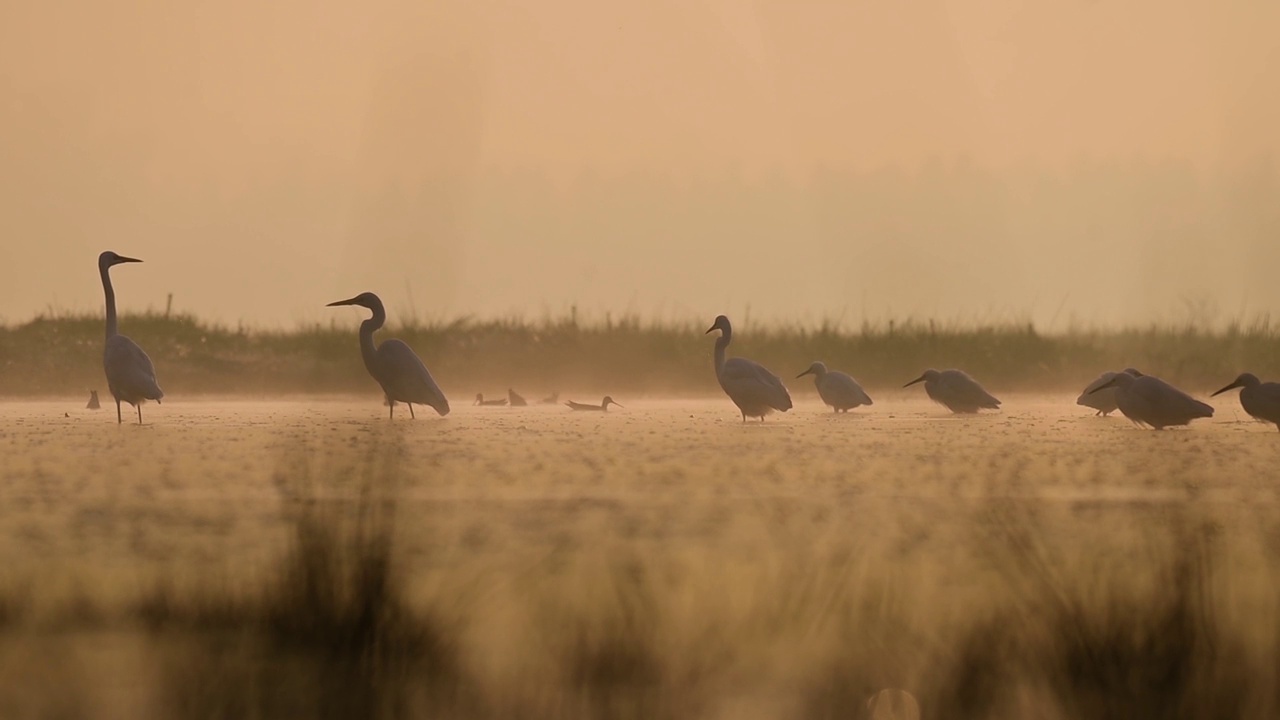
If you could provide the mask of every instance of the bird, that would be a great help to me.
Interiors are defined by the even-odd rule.
[[[546,398],[544,398],[538,402],[543,405],[553,405],[558,403],[560,392],[554,392]]]
[[[1280,383],[1260,381],[1258,377],[1250,373],[1242,373],[1232,383],[1214,392],[1213,397],[1237,387],[1241,388],[1240,397],[1241,404],[1248,414],[1258,420],[1273,423],[1280,429]]]
[[[95,410],[100,409],[100,403],[97,391],[95,390],[91,390],[91,395],[85,409],[91,409]]]
[[[985,390],[977,381],[961,370],[951,369],[940,371],[933,369],[928,369],[919,377],[907,383],[904,388],[923,381],[927,395],[934,401],[945,406],[954,413],[975,413],[982,409],[999,409],[1001,402]]]
[[[720,314],[704,335],[718,329],[722,332],[715,344],[714,361],[717,380],[724,391],[740,410],[744,424],[747,417],[758,417],[763,421],[766,415],[775,410],[785,412],[793,407],[789,394],[779,377],[756,362],[743,358],[725,358],[725,352],[732,339],[732,328],[729,319]]]
[[[508,403],[508,399],[504,398],[489,400],[484,400],[482,393],[477,393],[474,404],[476,406],[506,406]]]
[[[1211,406],[1195,399],[1161,379],[1150,375],[1134,376],[1122,371],[1093,391],[1095,393],[1101,392],[1110,387],[1116,387],[1116,400],[1119,411],[1137,425],[1146,425],[1158,430],[1177,425],[1187,425],[1195,418],[1212,417],[1214,410]]]
[[[524,407],[528,405],[528,403],[525,398],[518,394],[512,389],[508,388],[508,396],[510,405],[514,407]]]
[[[128,402],[137,409],[138,421],[142,425],[141,404],[147,400],[154,400],[159,403],[165,394],[158,385],[154,366],[150,358],[136,342],[118,332],[116,304],[109,269],[115,265],[143,261],[133,258],[121,256],[112,251],[104,251],[97,260],[104,292],[106,309],[105,330],[104,367],[109,389],[116,402],[118,424],[122,423],[121,402]]]
[[[1114,372],[1105,372],[1086,386],[1077,399],[1077,404],[1083,406],[1091,408],[1096,410],[1095,416],[1106,416],[1117,409],[1116,398],[1116,388],[1112,386],[1100,391],[1100,387],[1111,380],[1118,373]],[[1135,377],[1141,377],[1143,373],[1133,368],[1127,368],[1120,372],[1129,374]]]
[[[808,369],[796,376],[797,379],[806,375],[813,374],[815,378],[815,385],[822,400],[833,408],[834,413],[846,412],[850,409],[862,405],[873,405],[872,400],[854,378],[843,372],[829,371],[823,362],[814,361]]]
[[[383,389],[389,410],[389,418],[393,420],[396,401],[408,404],[412,419],[416,419],[413,404],[430,405],[441,417],[451,412],[448,400],[422,361],[407,344],[398,339],[389,339],[375,345],[373,334],[384,325],[386,318],[385,308],[379,297],[371,292],[364,292],[354,297],[327,304],[327,307],[346,306],[361,306],[371,311],[372,315],[361,323],[359,331],[361,354],[367,370]]]
[[[623,407],[609,396],[605,396],[600,405],[587,404],[571,401],[567,401],[564,405],[575,411],[589,411],[606,412],[609,405],[611,404],[619,407]]]

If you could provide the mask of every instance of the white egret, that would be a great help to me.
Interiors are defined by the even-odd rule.
[[[758,417],[763,421],[765,416],[775,410],[785,412],[793,407],[792,401],[780,378],[756,362],[743,358],[725,358],[726,349],[732,339],[732,328],[727,316],[719,315],[706,333],[719,329],[722,334],[715,342],[714,359],[716,375],[721,387],[740,410],[744,424],[747,417]]]
[[[1280,429],[1280,383],[1260,381],[1258,377],[1250,373],[1242,373],[1234,381],[1211,395],[1216,396],[1237,387],[1241,388],[1240,397],[1241,404],[1248,414],[1258,420],[1276,424]]]
[[[872,400],[854,378],[843,372],[828,370],[823,362],[815,361],[808,369],[796,376],[797,379],[810,374],[814,375],[816,388],[824,403],[832,407],[835,413],[846,412],[850,409],[862,405],[873,405]]]
[[[989,393],[975,380],[963,371],[956,369],[942,370],[928,369],[922,375],[906,384],[904,388],[923,381],[927,395],[936,402],[945,406],[954,413],[975,413],[982,409],[999,409],[1001,402]]]
[[[328,303],[329,307],[354,305],[369,309],[373,315],[361,323],[359,333],[362,358],[369,373],[383,389],[389,409],[389,417],[393,419],[395,402],[404,402],[408,404],[412,418],[416,418],[413,408],[414,403],[431,406],[442,416],[447,415],[450,409],[447,399],[421,360],[407,344],[397,339],[388,339],[375,346],[373,333],[385,324],[386,314],[383,304],[377,295],[371,292],[364,292],[350,299]]]
[[[1107,387],[1115,387],[1118,410],[1136,424],[1150,426],[1158,430],[1171,426],[1186,425],[1196,418],[1212,417],[1214,410],[1211,406],[1192,397],[1162,380],[1150,375],[1135,377],[1128,373],[1118,373],[1114,377],[1092,392],[1103,392]]]
[[[137,259],[121,256],[110,250],[100,254],[98,264],[105,297],[106,310],[104,364],[109,389],[116,402],[118,423],[122,423],[121,402],[128,402],[137,409],[138,421],[142,425],[141,404],[147,400],[154,400],[159,404],[164,394],[158,384],[153,363],[147,354],[134,341],[118,332],[115,296],[109,272],[110,267],[124,263],[143,262]]]

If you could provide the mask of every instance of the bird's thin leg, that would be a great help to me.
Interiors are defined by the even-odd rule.
[[[742,415],[742,421],[745,425],[746,421],[745,411],[741,411]]]
[[[395,402],[388,397],[389,419],[394,419],[394,406]]]
[[[411,419],[416,419],[416,416],[414,412],[412,403],[407,403],[411,414]]]
[[[121,403],[119,399],[116,399],[117,412],[118,424],[122,424]]]
[[[142,420],[141,403],[135,406],[137,411],[138,419],[138,424],[142,426]]]

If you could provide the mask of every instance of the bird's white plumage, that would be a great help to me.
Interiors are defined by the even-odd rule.
[[[1126,373],[1120,373],[1111,381],[1117,390],[1116,398],[1119,410],[1134,423],[1160,429],[1171,426],[1186,425],[1196,418],[1212,417],[1214,410],[1211,406],[1194,398],[1157,377],[1146,375],[1135,377]]]
[[[823,362],[813,362],[809,369],[799,375],[813,374],[816,388],[823,401],[837,412],[846,412],[850,409],[863,405],[872,405],[873,401],[857,381],[846,373],[828,370]]]
[[[1103,373],[1085,387],[1077,399],[1077,404],[1097,410],[1100,415],[1106,416],[1118,409],[1116,398],[1116,390],[1115,386],[1103,387],[1110,383],[1118,373],[1109,371]],[[1142,374],[1135,369],[1127,368],[1123,371],[1136,377]]]

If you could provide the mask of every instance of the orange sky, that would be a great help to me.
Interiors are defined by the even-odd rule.
[[[728,312],[775,318],[907,314],[971,318],[1026,315],[1040,321],[1137,322],[1207,305],[1222,313],[1280,311],[1280,291],[1265,268],[1280,260],[1275,158],[1280,152],[1280,4],[1258,0],[1217,3],[1018,1],[601,2],[233,2],[9,3],[0,21],[0,319],[22,320],[45,308],[100,309],[93,259],[105,247],[148,260],[118,279],[124,308],[160,306],[171,291],[179,308],[225,320],[272,324],[331,317],[322,304],[368,289],[422,314],[538,314],[568,307],[700,317]],[[899,179],[867,185],[833,199],[821,177],[876,177]],[[976,172],[1003,188],[965,199]]]

